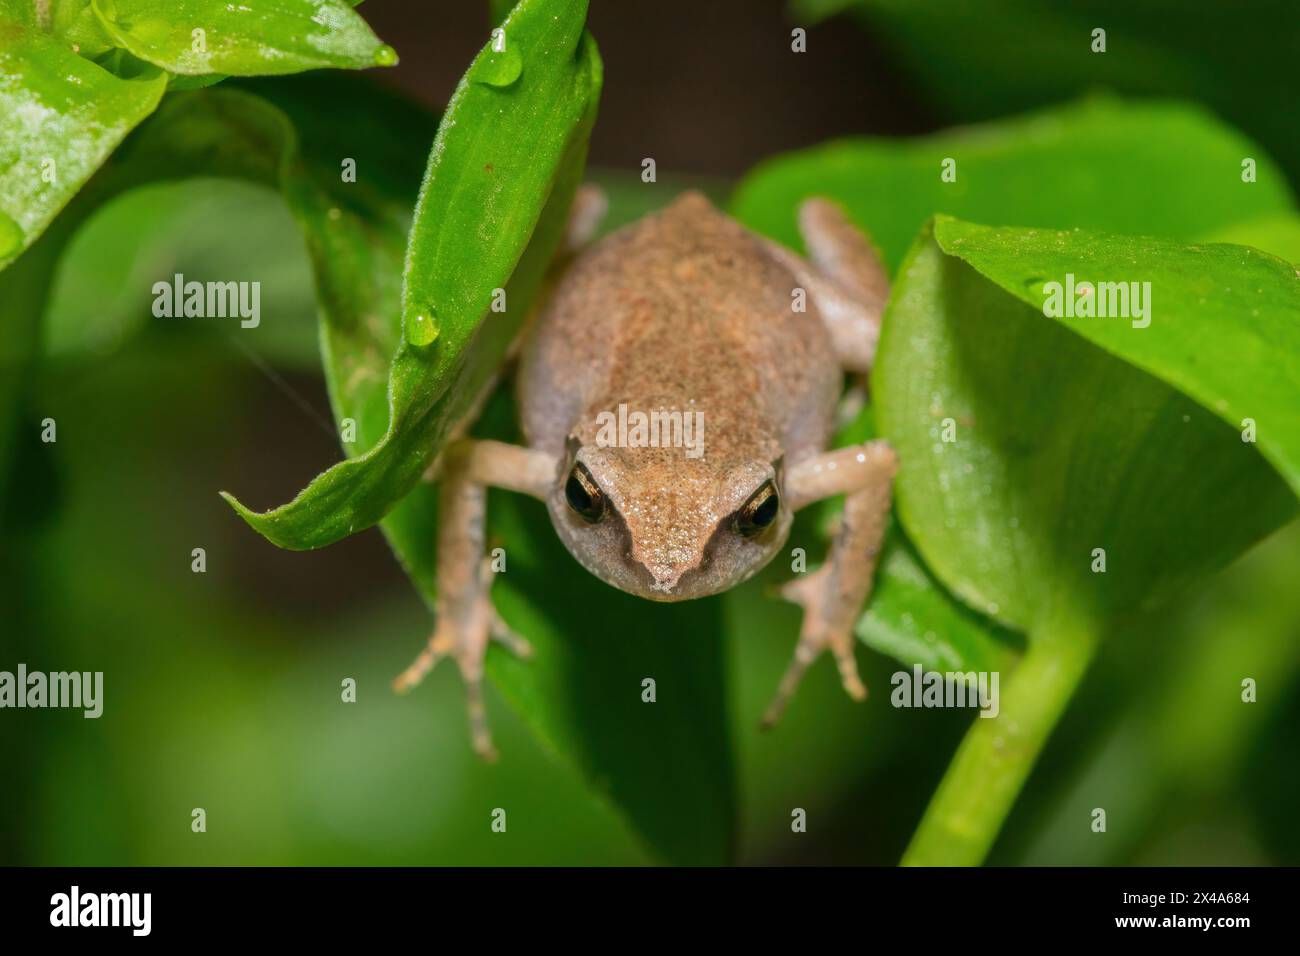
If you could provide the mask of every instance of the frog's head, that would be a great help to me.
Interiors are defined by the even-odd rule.
[[[656,601],[679,601],[721,592],[758,572],[786,542],[792,517],[783,499],[780,461],[763,456],[689,456],[681,447],[612,447],[571,437],[565,460],[547,500],[553,524],[571,554],[593,574],[623,591]]]

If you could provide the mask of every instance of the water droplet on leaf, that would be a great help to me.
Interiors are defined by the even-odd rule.
[[[385,44],[377,48],[374,54],[374,62],[380,66],[392,66],[397,64],[398,60],[397,54],[393,47]]]
[[[510,43],[499,53],[490,46],[473,68],[472,77],[473,81],[496,87],[505,87],[514,83],[521,75],[523,64],[517,45]]]
[[[423,347],[430,345],[437,339],[439,332],[434,312],[430,309],[413,315],[408,321],[406,332],[407,339],[412,345]]]

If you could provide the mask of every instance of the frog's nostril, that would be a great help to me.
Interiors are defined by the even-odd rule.
[[[647,568],[653,579],[651,586],[652,590],[668,593],[676,586],[682,574],[683,569],[675,569],[670,566],[655,566]]]

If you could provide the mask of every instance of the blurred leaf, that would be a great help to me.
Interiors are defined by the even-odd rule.
[[[512,12],[501,52],[486,45],[459,84],[435,140],[408,244],[402,302],[405,336],[397,349],[389,375],[389,413],[386,435],[365,453],[328,469],[289,504],[260,515],[229,499],[249,524],[277,545],[298,550],[323,546],[376,523],[416,484],[455,423],[463,417],[497,373],[562,234],[569,204],[580,177],[601,83],[601,67],[594,43],[582,33],[587,4],[526,0]],[[497,288],[506,288],[507,311],[487,312]]]
[[[122,80],[72,52],[62,43],[16,24],[0,22],[0,269],[6,266],[33,242],[125,136],[141,120],[155,109],[166,87],[166,77],[154,69],[138,79]]]
[[[372,66],[392,66],[398,61],[395,52],[376,37],[362,18],[343,0],[240,0],[239,4],[218,0],[173,0],[161,5],[153,0],[92,0],[92,7],[107,34],[118,45],[135,56],[177,75],[275,75],[327,67],[360,69]]]
[[[35,0],[0,0],[0,22],[14,23],[31,28],[40,28],[40,23],[37,15]]]
[[[1123,686],[1088,687],[1093,706],[1117,718],[1092,753],[1077,753],[1075,774],[1060,781],[1060,792],[1038,794],[1045,810],[1036,832],[1020,833],[1028,850],[1019,862],[1031,865],[1116,865],[1130,861],[1149,862],[1152,845],[1199,813],[1201,826],[1213,823],[1221,806],[1247,803],[1261,788],[1242,776],[1252,752],[1268,746],[1269,724],[1277,721],[1284,741],[1296,738],[1284,711],[1300,667],[1300,592],[1293,584],[1300,576],[1300,523],[1294,522],[1249,553],[1180,606],[1161,612],[1159,620],[1139,622],[1160,644],[1162,680],[1153,681],[1148,657],[1130,660]],[[1105,841],[1078,824],[1097,806],[1107,807],[1108,829]],[[1294,863],[1295,851],[1261,833],[1262,850],[1277,864]],[[1258,700],[1247,704],[1242,699],[1244,677],[1257,681]],[[1210,844],[1201,856],[1229,866]],[[1281,774],[1293,773],[1296,763],[1277,760]]]
[[[1300,275],[1291,264],[1248,247],[1222,244],[1190,246],[1160,239],[986,227],[940,217],[934,235],[943,251],[963,259],[987,278],[1030,305],[1043,309],[1045,281],[1064,283],[1067,272],[1084,279],[1140,280],[1151,283],[1148,319],[1100,318],[1066,315],[1057,319],[1086,339],[1170,384],[1240,431],[1248,418],[1257,424],[1259,449],[1300,495],[1300,417],[1295,413],[1300,396]],[[1238,436],[1214,457],[1253,456],[1253,449]],[[1134,326],[1149,319],[1149,327]]]
[[[162,320],[168,330],[226,340],[279,369],[319,370],[318,307],[299,227],[278,195],[263,186],[226,179],[189,179],[132,190],[96,211],[76,233],[62,257],[44,321],[44,354],[73,361],[104,361],[146,327],[159,325],[151,312],[153,283],[180,274],[192,276],[236,276],[261,285],[261,322],[256,328],[229,330],[223,322]],[[213,340],[210,347],[222,352],[223,343]],[[237,241],[231,223],[239,223]]]
[[[1193,239],[1210,230],[1262,215],[1291,210],[1291,197],[1276,166],[1253,144],[1197,107],[1178,104],[1134,104],[1096,97],[1050,111],[906,141],[859,139],[842,140],[766,160],[745,177],[734,196],[733,211],[747,225],[796,249],[801,245],[794,221],[799,200],[821,194],[841,202],[855,221],[869,229],[889,265],[895,268],[922,225],[937,212],[987,224],[1079,228]],[[1243,156],[1256,157],[1258,182],[1245,183],[1240,179]],[[956,182],[941,181],[943,160],[955,159]]]
[[[1295,512],[1295,498],[1252,445],[1185,395],[1050,320],[952,256],[927,228],[903,264],[883,331],[874,380],[880,429],[899,452],[901,466],[896,485],[898,514],[918,550],[943,583],[971,605],[1028,634],[1028,651],[1002,689],[1000,719],[975,721],[929,808],[905,861],[913,863],[980,861],[1113,615],[1220,566]],[[1130,249],[1093,242],[1081,255],[1104,276],[1175,269],[1169,263],[1133,260]],[[1155,301],[1162,315],[1200,310],[1204,287],[1170,278]],[[1021,230],[1018,256],[1043,255],[1061,235]],[[949,239],[968,226],[941,219],[936,228]],[[940,441],[943,419],[957,423],[957,441]],[[1094,574],[1095,548],[1105,548],[1106,571]]]
[[[835,15],[842,13],[858,4],[862,0],[789,0],[787,5],[789,17],[795,22],[814,24]]]
[[[1054,102],[1104,87],[1140,96],[1174,96],[1197,99],[1267,146],[1286,165],[1294,183],[1300,183],[1300,126],[1294,122],[1290,93],[1294,88],[1294,59],[1300,48],[1300,24],[1292,0],[1252,0],[1247,4],[1202,3],[1192,11],[1183,0],[1091,0],[1087,3],[1044,3],[1039,0],[1002,0],[994,5],[968,0],[856,0],[853,15],[879,35],[946,121],[977,121]],[[1093,53],[1093,29],[1106,29],[1106,53]],[[827,0],[803,0],[801,7],[826,6]],[[1117,231],[1143,232],[1116,226]]]
[[[1248,245],[1287,260],[1294,264],[1300,264],[1300,215],[1289,212],[1271,214],[1212,230],[1200,238],[1207,241]]]

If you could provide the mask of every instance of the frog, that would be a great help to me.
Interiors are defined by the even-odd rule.
[[[836,495],[845,501],[824,562],[780,587],[780,595],[804,609],[794,652],[761,723],[775,725],[810,665],[826,652],[835,660],[844,690],[856,701],[867,696],[854,657],[854,624],[869,598],[890,510],[897,456],[885,440],[831,448],[846,382],[868,382],[890,284],[875,244],[833,201],[813,196],[798,205],[797,220],[807,256],[748,230],[698,191],[685,191],[666,206],[593,242],[605,200],[584,186],[570,213],[569,255],[515,344],[515,386],[523,444],[455,436],[429,473],[439,484],[435,628],[416,660],[393,681],[397,692],[411,691],[440,660],[452,658],[464,679],[472,748],[488,760],[497,759],[483,704],[484,657],[493,640],[525,658],[533,649],[495,610],[489,593],[494,574],[484,549],[487,490],[496,487],[542,500],[560,540],[582,568],[613,587],[657,603],[698,599],[731,589],[761,571],[786,546],[795,512]],[[628,411],[668,423],[699,422],[694,447],[680,448],[668,426],[657,441],[646,441],[645,429],[608,429],[611,415]]]

